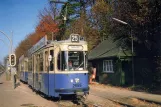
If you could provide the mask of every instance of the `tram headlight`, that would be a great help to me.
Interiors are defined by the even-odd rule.
[[[71,79],[71,83],[73,83],[73,79]]]

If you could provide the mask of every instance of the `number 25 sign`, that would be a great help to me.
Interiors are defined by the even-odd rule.
[[[79,36],[77,35],[71,35],[71,42],[79,42]]]

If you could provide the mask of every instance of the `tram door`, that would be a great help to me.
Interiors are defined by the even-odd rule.
[[[55,80],[54,82],[55,78],[53,77],[55,77],[54,70],[54,47],[50,47],[49,50],[49,55],[48,59],[49,63],[49,73],[48,71],[49,75],[49,79],[48,77],[49,84],[49,88],[48,86],[49,90],[49,95],[53,95],[54,94],[53,91],[55,87],[54,88],[55,84]]]
[[[49,49],[47,48],[48,49],[44,49],[44,62],[43,60],[44,64],[44,73],[45,73],[43,81],[44,83],[44,92],[47,96],[49,93],[49,63],[48,59],[49,53]]]
[[[34,53],[33,58],[33,87],[36,88],[36,67],[37,63],[36,59],[36,55]]]

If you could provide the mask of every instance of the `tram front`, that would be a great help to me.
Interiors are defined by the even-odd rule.
[[[81,41],[79,35],[78,38],[79,38],[77,42],[74,41],[73,43],[72,39],[73,39],[71,35],[71,39],[64,42],[60,43],[60,49],[57,55],[57,69],[55,73],[56,77],[54,78],[56,78],[55,83],[56,81],[55,88],[55,92],[60,95],[71,94],[78,95],[85,95],[89,93],[88,80],[87,60],[87,44],[85,41]],[[74,37],[76,38],[75,35]]]

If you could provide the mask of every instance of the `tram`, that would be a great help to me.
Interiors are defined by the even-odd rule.
[[[29,86],[33,88],[35,90],[41,92],[46,95],[52,97],[59,97],[59,98],[63,95],[79,95],[83,96],[89,94],[88,80],[87,59],[87,53],[88,49],[87,47],[87,43],[80,35],[76,34],[71,34],[68,40],[56,41],[48,41],[46,36],[43,38],[30,49],[28,51],[27,62],[28,60],[28,78],[27,82]]]
[[[20,76],[20,80],[25,83],[29,82],[28,81],[28,59],[26,56],[25,58],[23,54],[19,59],[19,66]]]

